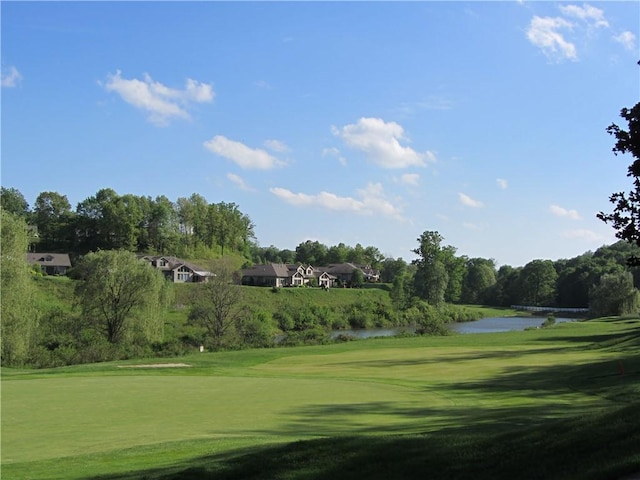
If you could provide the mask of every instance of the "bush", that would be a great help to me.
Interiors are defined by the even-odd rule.
[[[273,345],[274,331],[275,327],[273,318],[269,312],[260,311],[242,321],[239,327],[239,333],[244,345],[254,347],[265,347]]]

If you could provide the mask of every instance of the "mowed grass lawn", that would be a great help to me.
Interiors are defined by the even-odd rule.
[[[376,339],[324,346],[197,354],[187,357],[98,364],[46,370],[2,370],[2,478],[85,478],[153,468],[189,465],[189,459],[209,455],[237,454],[251,448],[306,439],[354,436],[411,435],[455,429],[491,434],[601,411],[637,401],[640,393],[639,319],[603,319],[557,325],[551,328],[532,331],[438,337]],[[189,365],[184,367],[138,368],[142,364],[159,364],[172,362]]]

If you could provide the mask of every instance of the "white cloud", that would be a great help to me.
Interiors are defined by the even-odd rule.
[[[332,156],[338,159],[338,160],[342,165],[346,165],[347,161],[345,157],[341,154],[340,150],[334,147],[330,147],[332,148],[324,148],[322,152],[322,156]]]
[[[9,66],[6,70],[2,71],[1,78],[0,82],[2,87],[7,88],[11,88],[15,87],[19,84],[23,77],[22,76],[15,66]]]
[[[284,165],[285,164],[262,149],[253,149],[240,142],[234,141],[218,134],[209,141],[204,142],[204,146],[213,153],[227,159],[231,160],[244,169],[260,169],[265,170]]]
[[[192,103],[205,103],[213,101],[215,95],[212,86],[192,79],[187,79],[184,90],[174,89],[153,80],[149,75],[145,74],[143,79],[126,79],[121,76],[121,71],[118,70],[115,75],[109,74],[103,87],[108,91],[117,92],[124,101],[138,108],[147,112],[149,121],[159,126],[166,126],[172,118],[190,119],[188,109]]]
[[[576,229],[574,230],[568,230],[561,233],[560,236],[567,239],[587,241],[588,242],[610,241],[610,239],[604,236],[598,234],[590,230],[586,229]]]
[[[507,189],[508,187],[508,183],[506,179],[497,178],[496,181],[498,185],[501,189]]]
[[[572,17],[582,20],[597,28],[602,27],[609,27],[609,23],[604,16],[604,11],[598,8],[583,3],[583,7],[575,5],[568,5],[559,7],[561,11],[565,16]]]
[[[473,223],[467,222],[465,222],[462,224],[464,228],[471,230],[480,230],[480,227],[477,225]]]
[[[548,58],[555,61],[570,60],[577,60],[577,52],[574,44],[566,40],[561,31],[567,29],[571,29],[574,25],[567,20],[559,17],[544,17],[534,16],[530,24],[526,34],[529,41],[534,45],[541,49]]]
[[[582,218],[576,210],[569,210],[564,208],[557,205],[551,205],[549,208],[551,213],[557,216],[569,218],[573,220],[578,220]]]
[[[467,195],[463,193],[459,193],[459,199],[462,204],[473,208],[479,208],[484,206],[484,204],[480,201],[473,199]]]
[[[267,148],[275,152],[285,152],[289,151],[289,147],[283,142],[278,140],[271,139],[265,141],[264,144]]]
[[[368,215],[379,214],[385,216],[402,219],[400,209],[395,206],[387,199],[382,187],[379,183],[373,184],[369,183],[366,188],[357,190],[358,198],[350,197],[342,197],[330,192],[321,192],[317,194],[295,193],[287,189],[278,187],[270,189],[271,193],[289,204],[300,207],[319,207],[327,210],[348,212],[363,215]]]
[[[395,122],[386,122],[378,118],[360,118],[356,124],[350,124],[340,128],[332,127],[332,132],[343,140],[347,146],[366,153],[370,161],[384,168],[403,168],[411,166],[424,166],[426,162],[435,160],[435,156],[432,152],[420,153],[409,147],[400,145],[400,141],[405,139],[403,127]]]
[[[622,45],[626,49],[630,51],[635,51],[635,46],[636,36],[632,32],[628,31],[625,31],[613,37],[614,40]]]
[[[247,185],[245,181],[241,177],[237,175],[232,173],[228,173],[227,178],[239,188],[242,190],[247,191],[254,191],[254,189]]]
[[[407,173],[409,174],[404,174],[400,176],[400,177],[397,181],[401,184],[413,186],[418,186],[419,184],[420,178],[420,174],[414,173]]]

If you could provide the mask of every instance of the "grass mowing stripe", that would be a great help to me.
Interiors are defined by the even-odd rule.
[[[412,429],[404,412],[424,402],[435,405],[443,402],[439,397],[416,393],[413,389],[382,384],[320,379],[229,377],[201,377],[126,376],[122,377],[103,377],[55,378],[7,383],[3,385],[3,409],[2,424],[3,438],[12,440],[3,443],[2,464],[110,450],[115,446],[124,447],[175,440],[234,435],[274,435],[301,436],[352,433],[354,425],[362,431],[400,432]],[[313,411],[330,410],[341,411],[346,408],[351,409],[352,421],[346,423],[343,431],[332,422],[332,430],[328,432],[324,418],[314,415]],[[369,405],[395,405],[396,409],[365,408]]]
[[[466,435],[490,437],[527,426],[546,425],[550,418],[574,417],[639,398],[638,319],[615,319],[554,326],[549,329],[499,334],[462,335],[434,338],[405,338],[362,341],[336,345],[202,354],[172,360],[192,365],[183,369],[121,369],[117,365],[149,362],[119,362],[35,371],[2,370],[2,456],[3,478],[80,478],[102,473],[147,470],[156,451],[161,465],[172,456],[170,442],[176,441],[176,468],[187,468],[195,462],[180,454],[182,442],[211,442],[216,452],[225,451],[236,440],[238,446],[272,443],[274,438],[286,441],[314,436],[334,436],[333,441],[321,444],[329,451],[343,435],[366,435],[356,441],[365,456],[369,437],[372,444],[391,445],[395,441],[386,435],[425,432],[441,437],[447,431],[461,432],[462,445],[471,441]],[[219,472],[228,469],[216,454],[211,457],[205,452],[198,462]],[[246,459],[240,462],[237,478],[260,465]],[[47,477],[45,465],[63,475]],[[321,462],[308,467],[328,472]],[[294,469],[281,478],[298,478]],[[335,456],[348,462],[348,457],[335,452]],[[256,448],[268,455],[275,450]],[[619,370],[619,362],[624,363],[624,375]],[[149,360],[163,364],[166,359]]]

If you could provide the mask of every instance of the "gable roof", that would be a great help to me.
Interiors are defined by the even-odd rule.
[[[208,276],[215,276],[215,274],[207,270],[202,267],[173,256],[165,256],[161,255],[157,256],[145,255],[140,255],[139,258],[144,259],[150,261],[157,261],[162,259],[168,262],[169,270],[173,271],[183,266],[185,266],[196,274],[203,277]]]
[[[44,266],[61,267],[71,267],[70,259],[68,254],[62,253],[26,253],[28,264],[39,264]]]
[[[242,271],[243,276],[266,277],[270,277],[287,278],[293,275],[297,270],[297,266],[292,272],[289,268],[288,265],[271,263],[271,264],[254,265],[252,268],[244,269]]]

